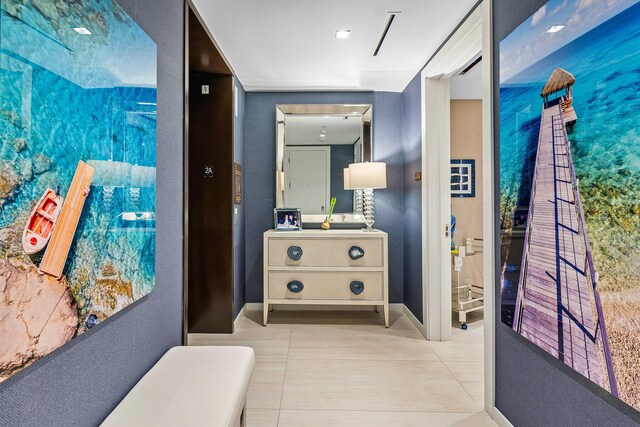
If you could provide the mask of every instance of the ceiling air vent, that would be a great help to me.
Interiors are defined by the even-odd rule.
[[[481,62],[482,58],[482,56],[480,56],[474,60],[465,67],[460,73],[460,75],[464,75],[470,71],[477,65]]]
[[[388,12],[385,25],[383,31],[372,56],[377,56],[388,33],[391,26],[397,15],[402,12]]]

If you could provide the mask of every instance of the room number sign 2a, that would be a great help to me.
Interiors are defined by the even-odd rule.
[[[204,176],[208,178],[212,178],[213,176],[213,166],[211,165],[205,165],[204,168]]]

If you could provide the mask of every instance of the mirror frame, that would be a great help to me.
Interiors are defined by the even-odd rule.
[[[372,104],[276,104],[276,208],[284,208],[284,187],[285,181],[284,172],[285,132],[285,116],[289,114],[303,115],[334,114],[362,114],[363,128],[362,138],[363,144],[362,162],[372,161],[373,144],[372,137]],[[339,213],[333,212],[332,223],[343,223],[364,224],[365,220],[363,213]],[[302,223],[322,223],[327,216],[323,214],[306,214],[302,212]],[[353,190],[357,192],[362,190]]]

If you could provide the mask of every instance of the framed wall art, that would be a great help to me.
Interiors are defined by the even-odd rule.
[[[604,1],[551,0],[500,42],[500,220],[502,321],[520,335],[593,382],[636,409],[640,409],[640,156],[640,55],[630,53],[640,51],[640,3],[636,0]]]
[[[156,45],[114,0],[85,0],[81,2],[50,2],[44,7],[37,2],[17,0],[1,3],[0,48],[0,382],[16,373],[151,292],[155,286],[156,148]]]

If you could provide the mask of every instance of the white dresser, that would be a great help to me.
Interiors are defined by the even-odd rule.
[[[383,231],[367,232],[360,230],[305,230],[288,232],[269,230],[264,235],[264,325],[267,324],[269,310],[271,306],[278,304],[357,305],[383,306],[385,326],[389,327],[388,288],[388,235]]]

